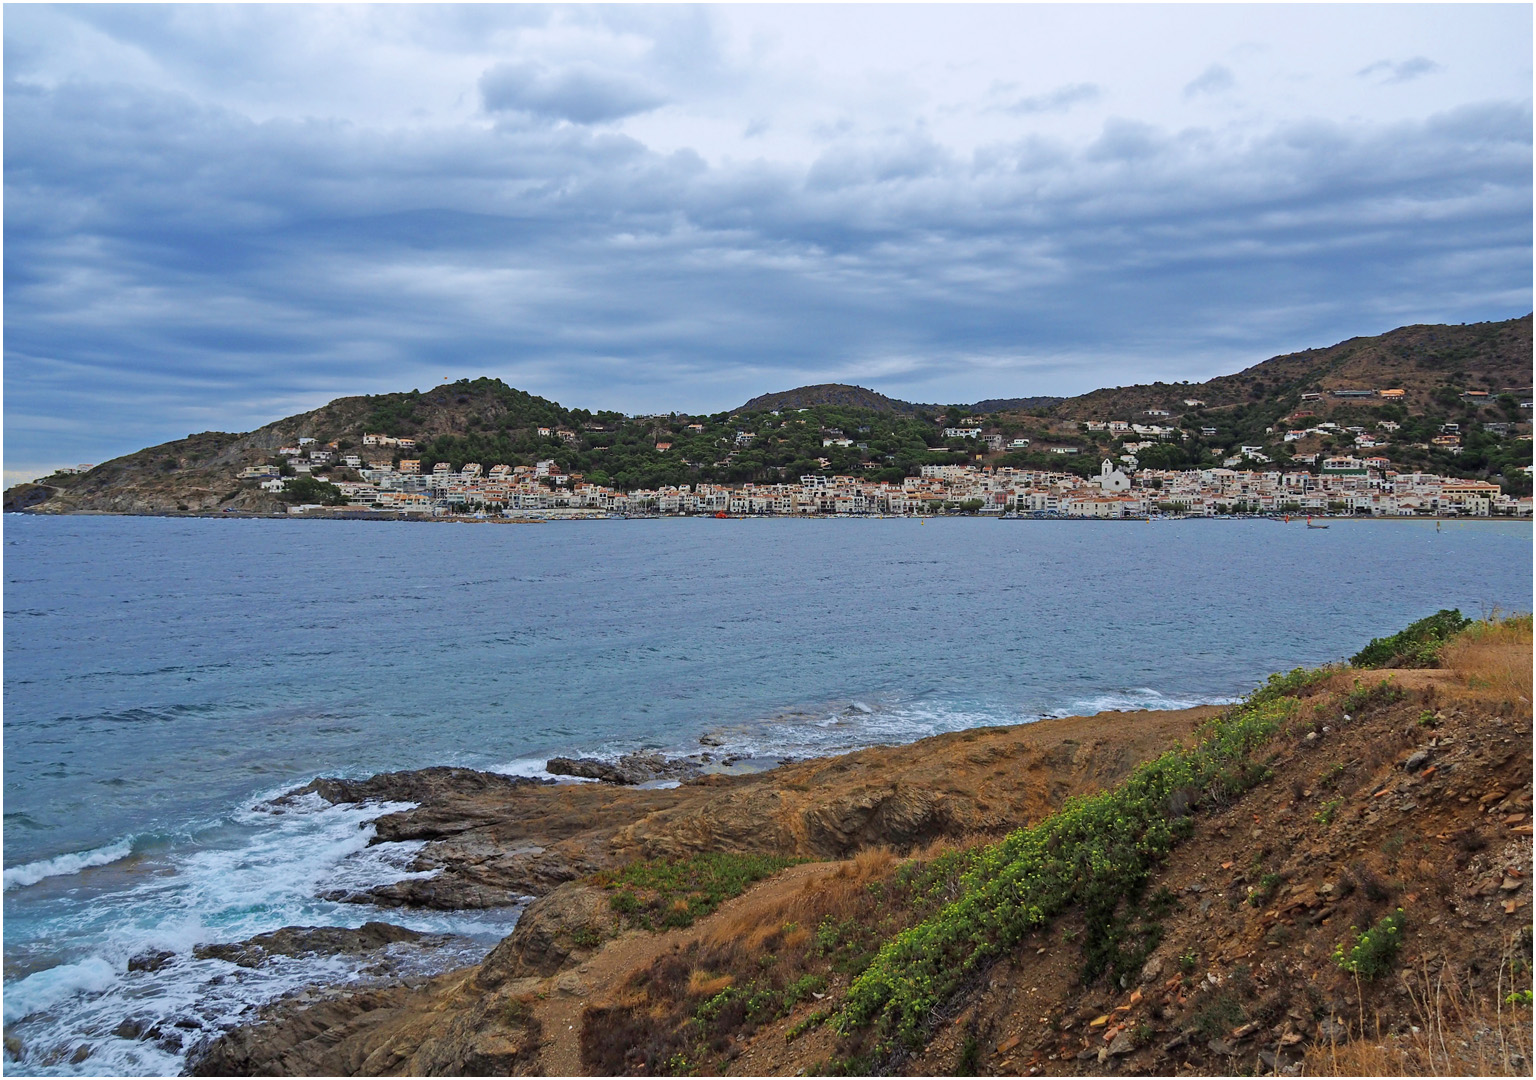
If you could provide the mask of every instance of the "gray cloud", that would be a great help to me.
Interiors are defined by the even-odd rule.
[[[1008,105],[1002,107],[1003,111],[1019,115],[1029,115],[1043,113],[1064,112],[1078,105],[1096,103],[1102,96],[1101,89],[1094,83],[1075,83],[1062,86],[1043,94],[1022,97]]]
[[[1219,64],[1213,64],[1200,75],[1186,85],[1183,90],[1183,94],[1187,98],[1203,95],[1220,93],[1235,87],[1235,77],[1229,68]]]
[[[565,96],[553,63],[490,88],[510,108],[573,124],[520,121],[509,112],[414,128],[286,118],[261,122],[195,94],[124,81],[21,82],[8,64],[5,99],[5,446],[7,462],[92,461],[206,428],[243,429],[347,393],[382,392],[486,373],[576,406],[713,410],[796,383],[860,378],[889,393],[922,400],[970,400],[1216,373],[1291,347],[1323,344],[1409,322],[1509,317],[1530,310],[1531,104],[1488,101],[1396,123],[1313,119],[1219,132],[1114,116],[1078,139],[1033,135],[957,153],[916,124],[829,130],[819,157],[804,163],[659,151],[635,137],[591,125],[660,95],[622,82]],[[631,68],[675,87],[644,60]]]
[[[590,65],[573,65],[554,70],[533,62],[500,63],[482,74],[479,85],[485,107],[488,112],[522,112],[541,117],[583,124],[605,123],[653,110],[666,102],[666,97],[636,77],[602,70]]]
[[[1423,56],[1415,56],[1400,62],[1382,60],[1371,64],[1359,70],[1356,76],[1368,78],[1380,76],[1382,82],[1391,83],[1406,82],[1442,69],[1441,65]]]

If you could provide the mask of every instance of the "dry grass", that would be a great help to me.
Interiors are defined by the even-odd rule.
[[[835,870],[810,877],[794,891],[762,889],[754,902],[739,905],[731,918],[715,928],[708,941],[710,948],[754,954],[780,947],[801,947],[809,940],[811,930],[827,918],[840,919],[866,916],[871,902],[869,884],[889,877],[898,859],[886,848],[865,849],[852,858],[838,863]]]
[[[812,863],[761,882],[717,911],[705,929],[632,974],[617,993],[588,1005],[580,1034],[582,1061],[591,1076],[719,1070],[763,1026],[804,1018],[867,962],[881,942],[916,917],[896,879],[904,861],[887,849],[875,848],[834,864]],[[955,845],[934,844],[922,854],[932,857]]]
[[[1475,623],[1445,646],[1441,654],[1443,666],[1453,673],[1462,696],[1482,700],[1529,704],[1532,700],[1532,618],[1529,614],[1501,618],[1495,617]]]
[[[703,970],[693,970],[690,975],[688,982],[688,993],[695,997],[710,997],[733,985],[735,980],[731,974],[715,975]]]
[[[1352,1076],[1446,1076],[1531,1075],[1532,1011],[1529,1004],[1510,1004],[1506,999],[1516,989],[1530,990],[1529,968],[1520,987],[1513,984],[1510,975],[1515,949],[1506,953],[1494,986],[1477,990],[1466,977],[1446,968],[1433,975],[1426,968],[1405,978],[1416,1020],[1405,1034],[1383,1032],[1380,1018],[1355,1026],[1367,1032],[1337,1045],[1318,1043],[1309,1048],[1304,1061],[1305,1075]]]

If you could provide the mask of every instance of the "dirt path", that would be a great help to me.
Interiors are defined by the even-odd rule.
[[[534,1015],[541,1025],[544,1039],[539,1060],[540,1072],[546,1076],[582,1076],[580,1037],[583,1014],[589,1002],[607,1000],[630,973],[645,966],[674,947],[710,933],[719,924],[730,919],[734,911],[747,902],[756,903],[773,894],[797,891],[807,882],[837,870],[838,862],[821,862],[793,866],[722,905],[717,911],[687,928],[656,934],[633,930],[605,945],[597,954],[575,968],[553,977],[550,995],[535,1006]]]

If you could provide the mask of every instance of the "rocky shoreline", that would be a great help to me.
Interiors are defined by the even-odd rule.
[[[1049,812],[1073,794],[1112,783],[1218,709],[1203,707],[1178,711],[1103,714],[952,733],[910,744],[784,764],[772,770],[741,775],[705,772],[706,754],[676,760],[645,752],[606,762],[595,759],[552,759],[548,772],[598,782],[562,782],[443,767],[386,773],[363,779],[319,778],[256,809],[278,816],[308,797],[336,804],[415,804],[371,819],[373,842],[422,841],[407,870],[424,876],[323,897],[388,909],[483,910],[528,904],[515,928],[478,966],[428,978],[389,978],[381,966],[363,984],[316,986],[255,1011],[245,1026],[202,1040],[187,1056],[191,1073],[376,1071],[374,1065],[300,1051],[323,1030],[371,1032],[363,1041],[386,1038],[374,1024],[437,993],[499,1001],[579,965],[616,931],[606,893],[590,884],[592,877],[640,859],[723,851],[836,860],[874,846],[906,852],[944,837],[996,833]],[[291,927],[244,941],[200,946],[200,955],[261,964],[273,955],[310,956],[432,949],[437,943],[383,921],[359,929]],[[502,1047],[490,1055],[478,1037],[462,1032],[453,1039],[451,1071],[517,1071],[528,1067],[527,1046]]]
[[[1149,881],[1132,952],[1115,951],[1110,974],[1084,974],[1092,912],[1071,908],[971,979],[925,1029],[925,1045],[899,1050],[825,1023],[875,955],[865,951],[937,911],[949,919],[956,890],[973,889],[951,864],[1020,826],[1045,821],[1071,797],[1111,789],[1220,712],[1229,726],[1250,715],[1215,708],[1108,714],[971,730],[738,776],[704,774],[667,787],[516,780],[465,770],[433,769],[314,784],[273,802],[313,797],[416,803],[376,818],[377,839],[416,838],[416,865],[436,871],[362,897],[373,904],[468,909],[534,896],[508,936],[476,962],[423,978],[372,964],[347,984],[310,986],[245,1014],[190,1046],[184,1068],[192,1075],[670,1075],[689,1070],[748,1075],[891,1072],[918,1075],[1399,1074],[1414,1055],[1438,1054],[1438,1073],[1529,1075],[1529,1047],[1495,1010],[1466,1013],[1440,1046],[1418,1038],[1430,982],[1491,1003],[1530,962],[1530,640],[1461,653],[1467,671],[1391,671],[1368,688],[1350,671],[1297,682],[1284,724],[1256,752],[1264,764],[1170,809],[1189,832]],[[432,946],[377,924],[357,931],[297,927],[215,949],[236,964],[343,948],[367,958]],[[1365,927],[1389,925],[1406,925],[1397,980],[1353,979],[1339,958]],[[675,876],[687,867],[754,864],[766,867],[694,913]],[[1508,690],[1489,691],[1487,672],[1515,671]]]

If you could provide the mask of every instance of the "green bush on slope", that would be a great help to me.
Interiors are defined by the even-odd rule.
[[[1106,955],[1122,903],[1136,900],[1157,863],[1191,830],[1186,808],[1200,799],[1225,802],[1262,780],[1268,771],[1249,754],[1271,736],[1296,708],[1296,693],[1330,673],[1298,670],[1275,677],[1240,705],[1204,725],[1193,748],[1172,750],[1138,768],[1115,790],[1070,800],[1061,810],[1036,825],[1017,830],[981,853],[964,877],[962,895],[926,921],[893,937],[851,987],[835,1025],[844,1035],[871,1023],[915,1048],[923,1043],[930,1014],[982,966],[1067,907],[1082,905],[1090,927],[1084,946],[1090,958]]]
[[[1473,621],[1461,615],[1459,609],[1444,609],[1434,614],[1411,624],[1397,633],[1387,637],[1374,639],[1360,652],[1351,658],[1350,664],[1357,668],[1417,668],[1432,667],[1437,664],[1440,649],[1451,637],[1470,626]]]

